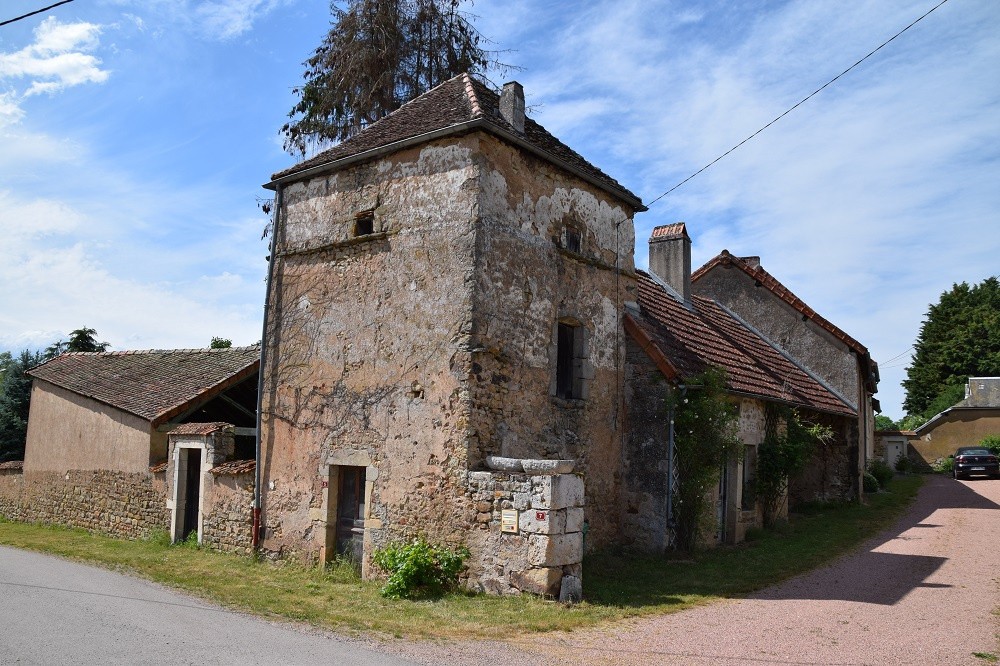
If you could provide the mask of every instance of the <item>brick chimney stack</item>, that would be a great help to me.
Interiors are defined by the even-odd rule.
[[[525,121],[525,106],[523,86],[514,80],[503,85],[502,91],[500,97],[500,113],[503,119],[509,123],[518,133],[523,134]]]
[[[649,240],[649,270],[673,288],[683,299],[685,303],[691,303],[691,240],[687,233],[685,223],[681,222],[654,228]]]

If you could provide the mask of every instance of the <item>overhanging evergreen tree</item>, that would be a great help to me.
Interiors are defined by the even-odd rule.
[[[498,64],[481,46],[482,38],[460,6],[463,0],[349,0],[343,9],[331,2],[332,27],[312,56],[305,63],[304,84],[293,91],[300,97],[288,116],[292,119],[281,128],[286,150],[304,155],[311,146],[343,140],[433,87],[463,72],[482,74],[489,65]]]
[[[1000,281],[994,276],[972,286],[964,282],[943,293],[938,303],[930,306],[914,347],[914,355],[903,384],[906,394],[904,406],[908,413],[930,417],[962,398],[961,388],[970,376],[1000,376]]]
[[[41,353],[24,350],[15,358],[7,354],[3,360],[0,376],[0,462],[23,459],[32,381],[25,372],[45,360]]]

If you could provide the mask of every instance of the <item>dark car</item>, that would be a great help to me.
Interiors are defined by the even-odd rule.
[[[955,480],[975,475],[986,475],[994,477],[1000,476],[1000,460],[988,449],[981,447],[959,447],[954,455],[953,474]]]

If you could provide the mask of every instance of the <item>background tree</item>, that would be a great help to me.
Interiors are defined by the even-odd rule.
[[[938,303],[930,306],[915,343],[913,360],[907,371],[907,377],[902,383],[906,393],[904,407],[909,414],[929,418],[963,398],[965,381],[971,376],[1000,376],[1000,281],[994,276],[970,287],[967,283],[953,285],[952,289],[942,294]]]
[[[875,415],[875,426],[876,430],[893,430],[897,428],[897,423],[887,416],[882,414]]]
[[[69,339],[65,351],[72,352],[103,352],[107,350],[110,345],[106,342],[97,342],[96,337],[97,331],[92,328],[83,327],[70,332]]]
[[[210,344],[210,349],[226,349],[232,347],[232,340],[220,337],[212,337]]]
[[[0,407],[0,462],[23,459],[25,444],[31,388],[31,378],[24,373],[28,370],[44,361],[45,357],[42,353],[24,350],[16,358],[7,353],[0,355]]]
[[[348,0],[346,9],[331,3],[332,27],[312,56],[305,63],[304,84],[292,90],[300,98],[288,115],[292,120],[281,128],[286,150],[304,155],[308,147],[343,140],[433,87],[463,72],[482,75],[490,65],[501,65],[481,45],[483,38],[460,7],[462,0]]]

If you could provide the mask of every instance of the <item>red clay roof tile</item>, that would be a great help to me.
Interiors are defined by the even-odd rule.
[[[214,476],[235,476],[253,473],[256,467],[256,461],[252,459],[247,460],[236,460],[223,463],[209,470]]]
[[[157,425],[180,413],[188,406],[210,395],[220,392],[252,375],[258,368],[260,350],[259,346],[223,349],[157,350],[90,353],[64,353],[27,372],[31,376],[143,418]]]
[[[852,408],[712,300],[697,296],[693,297],[690,309],[669,295],[666,290],[645,272],[637,271],[639,278],[639,303],[642,314],[635,320],[683,377],[690,377],[714,365],[726,371],[729,391],[830,413],[856,415]]]

